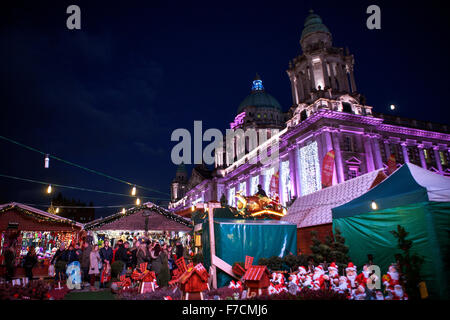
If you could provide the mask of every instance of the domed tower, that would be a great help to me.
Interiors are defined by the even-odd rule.
[[[282,111],[280,103],[264,89],[263,83],[259,75],[257,73],[252,83],[251,92],[241,103],[238,108],[234,123],[229,124],[232,129],[238,128],[245,129],[249,128],[262,129],[282,129],[285,125],[285,116]]]
[[[332,40],[332,34],[319,16],[311,10],[305,20],[304,27],[301,36],[300,43],[303,54],[290,61],[287,72],[291,82],[292,95],[293,99],[293,107],[297,107],[301,104],[311,104],[319,98],[326,98],[337,100],[342,96],[346,95],[357,103],[360,103],[361,95],[357,93],[353,70],[354,66],[354,57],[342,48],[333,47]]]
[[[185,195],[187,187],[188,180],[187,176],[187,172],[184,163],[183,163],[178,166],[176,173],[176,175],[171,184],[171,201],[174,202],[180,199]]]

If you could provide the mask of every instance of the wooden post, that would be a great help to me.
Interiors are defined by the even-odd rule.
[[[214,208],[212,204],[213,203],[208,203],[207,207],[208,211],[209,232],[210,248],[210,252],[211,270],[213,274],[212,281],[212,287],[217,290],[217,276],[216,267],[213,262],[214,260],[213,261],[215,254],[215,238],[214,229],[213,212]]]

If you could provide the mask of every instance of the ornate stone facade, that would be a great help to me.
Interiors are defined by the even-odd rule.
[[[244,128],[256,128],[263,130],[280,129],[279,133],[268,138],[273,142],[278,141],[277,150],[280,156],[271,163],[263,165],[258,161],[249,161],[261,155],[261,147],[251,148],[246,145],[245,151],[240,158],[226,159],[220,154],[216,154],[216,165],[209,178],[204,178],[195,185],[188,188],[184,197],[172,201],[169,208],[174,211],[179,211],[187,208],[197,201],[219,201],[223,193],[227,197],[229,204],[234,204],[234,195],[238,190],[248,195],[255,193],[255,188],[260,183],[267,192],[272,174],[279,172],[280,185],[278,194],[283,205],[289,205],[294,198],[314,192],[321,189],[321,174],[322,162],[326,153],[333,149],[335,153],[333,185],[381,168],[387,169],[387,162],[391,154],[395,155],[397,168],[406,162],[414,163],[439,174],[450,176],[450,126],[376,113],[371,106],[365,105],[365,98],[357,92],[354,74],[354,57],[343,49],[333,47],[331,34],[318,15],[311,12],[305,22],[305,27],[300,42],[304,54],[293,59],[289,64],[287,73],[291,81],[293,104],[288,112],[284,114],[285,124],[269,123],[265,126],[260,122],[252,122],[243,111],[264,112],[257,106],[247,105],[239,110],[237,118],[231,127]],[[278,108],[269,108],[272,112],[279,113]]]

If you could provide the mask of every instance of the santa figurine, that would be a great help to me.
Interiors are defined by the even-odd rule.
[[[349,263],[345,270],[346,271],[346,275],[348,287],[352,293],[356,290],[359,285],[358,281],[356,279],[357,275],[356,274],[356,266],[351,262],[349,262]]]
[[[330,288],[334,288],[335,286],[339,285],[339,279],[338,268],[334,261],[332,262],[328,268],[328,280],[330,287]]]
[[[376,293],[375,298],[376,296],[376,300],[385,300],[384,296],[382,292],[383,291],[377,290]]]
[[[275,285],[271,282],[268,288],[268,294],[270,295],[278,293],[276,287],[275,289]]]
[[[243,287],[241,281],[237,281],[235,285],[235,288],[241,290],[239,291],[243,291]]]
[[[327,278],[325,277],[323,267],[319,265],[315,268],[314,273],[312,277],[313,283],[313,289],[315,290],[324,289],[325,285],[325,281]]]
[[[346,294],[348,297],[349,295],[349,290],[350,290],[348,286],[347,278],[345,276],[341,276],[339,279],[339,283],[338,286],[334,287],[334,291],[339,292],[337,293]]]
[[[356,289],[354,292],[353,297],[354,300],[365,300],[366,298],[365,288],[364,285],[360,284]]]
[[[397,268],[395,264],[394,264],[389,267],[387,274],[383,275],[382,280],[383,284],[385,287],[386,291],[388,291],[392,292],[394,289],[395,285],[399,285],[399,274],[397,270]]]
[[[370,272],[369,267],[366,263],[363,267],[363,268],[362,272],[358,275],[356,279],[357,279],[358,283],[362,284],[366,284],[370,276]]]
[[[407,295],[404,291],[401,285],[398,284],[394,286],[394,290],[392,291],[393,297],[392,301],[393,300],[408,300],[408,296]]]

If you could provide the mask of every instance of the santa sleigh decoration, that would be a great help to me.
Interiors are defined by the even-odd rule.
[[[247,197],[242,195],[238,192],[235,196],[237,200],[237,209],[239,214],[245,217],[251,217],[263,219],[264,218],[269,218],[279,220],[285,215],[285,209],[280,203],[278,197],[274,199],[265,196],[257,195]]]

